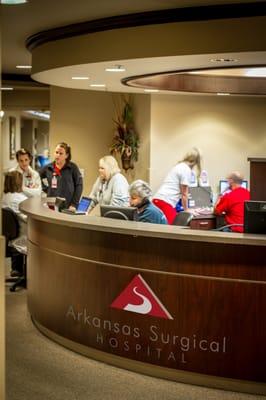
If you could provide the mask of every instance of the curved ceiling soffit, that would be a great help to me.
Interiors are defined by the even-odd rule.
[[[266,16],[266,2],[253,2],[241,4],[238,3],[208,6],[192,7],[156,11],[124,15],[105,18],[73,24],[37,33],[29,37],[26,42],[27,48],[31,51],[48,42],[98,32],[131,27],[164,24],[174,22],[181,22],[215,20],[250,17]],[[163,73],[134,77],[128,77],[120,82],[125,85],[140,88],[148,88],[162,90],[190,92],[210,93],[225,92],[235,94],[266,95],[266,80],[262,78],[259,79],[227,77],[194,76],[184,71],[179,71],[173,72]]]
[[[173,71],[156,74],[151,74],[140,76],[134,76],[123,79],[121,83],[127,86],[138,88],[143,88],[153,90],[161,90],[186,92],[191,93],[203,93],[207,94],[218,93],[223,93],[243,95],[262,96],[266,95],[266,78],[256,78],[244,76],[234,76],[214,75],[208,74],[209,69],[198,69],[196,70]],[[230,69],[238,69],[245,68],[248,66],[244,66],[230,67]],[[210,70],[218,70],[227,69],[226,67],[217,67]],[[252,65],[252,68],[259,67],[264,67],[261,65]],[[204,71],[204,75],[199,74]],[[195,74],[192,72],[198,72]]]
[[[251,2],[242,4],[240,3],[217,5],[179,8],[164,10],[154,11],[116,16],[72,24],[36,33],[26,39],[26,48],[31,51],[37,47],[48,42],[76,36],[108,30],[157,24],[162,24],[175,22],[203,21],[208,20],[265,16],[266,14],[266,2]]]

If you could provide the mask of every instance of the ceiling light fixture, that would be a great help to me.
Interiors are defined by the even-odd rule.
[[[88,80],[89,78],[90,77],[80,76],[74,76],[73,75],[72,80]]]
[[[116,65],[113,67],[109,67],[104,70],[107,72],[122,72],[126,71],[125,67],[124,67],[121,65]]]
[[[90,87],[106,87],[106,84],[90,84]]]
[[[217,92],[217,95],[220,96],[229,96],[230,94],[231,93],[221,92]]]
[[[10,91],[15,89],[12,87],[1,87],[1,90],[4,91]]]
[[[30,69],[33,67],[30,65],[16,65],[16,68],[19,69]]]
[[[238,62],[238,59],[228,58],[218,58],[216,59],[212,59],[209,61],[216,63],[220,63],[224,62],[225,63],[229,63]]]
[[[1,0],[0,2],[1,4],[10,5],[15,5],[27,3],[27,0]]]
[[[26,112],[26,113],[31,115],[34,116],[39,117],[46,120],[50,120],[50,112],[44,112],[32,110],[28,110],[24,112]]]

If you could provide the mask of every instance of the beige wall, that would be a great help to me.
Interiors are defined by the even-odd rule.
[[[231,96],[171,95],[152,95],[151,106],[151,183],[154,190],[156,190],[167,172],[191,147],[196,146],[201,149],[203,156],[203,167],[207,169],[212,187],[216,192],[219,180],[225,177],[230,170],[241,170],[249,180],[249,164],[246,160],[248,156],[266,157],[266,98]]]
[[[14,111],[15,110],[49,110],[50,106],[49,88],[41,89],[36,89],[32,90],[28,89],[24,89],[16,90],[11,91],[7,91],[3,92],[2,97],[2,106],[5,111],[10,110]]]
[[[114,132],[114,126],[113,119],[115,116],[115,111],[114,102],[117,102],[120,95],[103,92],[98,92],[66,89],[57,87],[51,87],[51,112],[50,141],[51,157],[53,153],[56,144],[61,141],[69,143],[72,149],[72,160],[77,163],[79,167],[85,170],[84,185],[84,193],[88,194],[98,174],[98,162],[101,157],[108,154]],[[135,170],[124,175],[131,181],[137,176],[148,180],[149,140],[150,129],[149,124],[150,100],[149,96],[141,95],[139,96],[134,96],[134,106],[135,112],[136,128],[139,133],[142,142],[140,160]]]
[[[9,152],[9,117],[15,117],[16,119],[16,149],[20,149],[20,130],[21,126],[20,121],[21,113],[18,111],[11,111],[9,112],[5,112],[4,117],[2,123],[2,148],[1,146],[2,151],[1,151],[3,170],[5,171],[11,168],[16,166],[17,163],[15,158],[11,160],[10,161]]]
[[[4,238],[5,237],[1,236],[2,230],[2,216],[0,213],[0,399],[4,400],[5,396],[5,297],[4,292],[5,294],[4,279],[5,275],[4,260],[4,255],[5,257],[4,250],[5,247],[4,242]],[[2,175],[3,163],[2,156],[3,152],[1,150],[0,155],[0,193],[2,193]],[[2,149],[2,122],[0,119],[0,149]],[[0,94],[0,110],[2,110],[2,100]],[[0,71],[1,73],[1,54],[0,50]],[[1,51],[1,31],[0,33],[0,49]],[[1,84],[1,75],[0,77],[0,86]]]
[[[140,157],[135,169],[126,174],[129,181],[139,178],[150,181],[154,191],[158,188],[168,170],[193,146],[199,147],[203,155],[203,168],[207,169],[213,191],[217,191],[219,180],[225,177],[230,170],[241,170],[249,181],[249,164],[246,159],[250,156],[257,156],[266,157],[266,98],[232,96],[170,95],[134,95],[134,107],[136,126],[141,138]],[[51,116],[50,147],[53,152],[56,142],[63,140],[69,142],[73,151],[73,159],[80,167],[85,169],[85,193],[88,193],[98,173],[98,159],[108,153],[114,130],[112,120],[115,114],[114,101],[120,95],[103,92],[94,92],[51,87]]]
[[[133,104],[134,110],[134,117],[136,130],[140,136],[139,159],[135,166],[134,170],[129,170],[127,175],[129,182],[131,182],[136,179],[141,179],[149,181],[150,167],[149,169],[150,161],[150,103],[151,99],[150,95],[134,95],[134,100]]]

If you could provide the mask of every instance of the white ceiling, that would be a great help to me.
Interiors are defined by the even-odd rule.
[[[74,0],[62,0],[58,1],[52,0],[28,0],[27,4],[13,6],[1,5],[2,47],[2,74],[31,74],[28,70],[23,71],[16,69],[16,65],[26,65],[31,64],[31,55],[25,46],[25,42],[28,37],[41,31],[66,25],[100,18],[146,11],[159,10],[182,7],[237,3],[247,3],[251,0],[131,0]],[[46,72],[42,74],[42,82],[68,87],[90,89],[89,84],[96,80],[97,71],[97,82],[105,82],[110,90],[128,90],[120,84],[120,79],[128,76],[176,69],[177,61],[176,57],[168,57],[163,59],[157,59],[158,63],[151,63],[149,59],[134,61],[117,60],[116,64],[120,63],[126,66],[126,73],[120,74],[110,74],[106,76],[104,69],[105,65],[94,64],[69,67]],[[178,57],[178,66],[186,68],[193,68],[210,66],[210,57],[198,56],[191,58]],[[89,75],[90,79],[86,84],[81,81],[74,81],[68,78],[79,73]],[[257,54],[258,58],[252,52],[252,62],[262,64],[265,60],[265,54]],[[249,54],[241,54],[241,64],[251,64],[251,59]],[[36,73],[35,79],[40,78]],[[132,89],[132,91],[139,91],[139,89]],[[214,57],[222,56],[218,54]]]
[[[119,92],[144,92],[144,89],[125,86],[121,84],[121,79],[134,76],[149,74],[160,72],[192,70],[197,69],[217,66],[212,63],[211,59],[232,58],[232,53],[228,54],[224,53],[222,54],[215,54],[186,56],[164,57],[148,59],[148,58],[133,60],[119,60],[115,63],[125,67],[125,72],[106,72],[104,68],[113,66],[113,63],[103,62],[71,66],[53,69],[32,75],[36,80],[43,83],[75,89],[96,90]],[[233,58],[237,60],[236,64],[231,61],[230,65],[249,65],[251,56],[250,53],[243,53],[234,53]],[[256,64],[263,64],[266,59],[266,52],[254,52],[252,55],[252,61],[256,60]],[[219,75],[234,75],[238,76],[245,72],[244,68],[237,68],[234,74],[230,68],[227,74],[226,70],[219,69]],[[90,77],[88,80],[72,80],[72,76],[78,76]],[[106,84],[106,87],[100,88],[90,87],[90,84]],[[228,66],[227,62],[218,63],[218,67]],[[160,89],[160,93],[167,92]]]

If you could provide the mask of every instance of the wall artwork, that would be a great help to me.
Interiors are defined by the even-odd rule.
[[[9,117],[9,156],[10,160],[14,159],[16,154],[16,118],[14,117]]]

